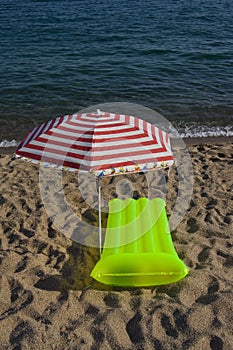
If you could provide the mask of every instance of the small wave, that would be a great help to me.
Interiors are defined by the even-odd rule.
[[[233,125],[219,126],[208,126],[202,125],[194,126],[190,125],[188,126],[183,127],[185,128],[178,129],[179,135],[182,138],[187,138],[198,137],[202,138],[211,137],[228,137],[233,136]]]
[[[19,143],[15,140],[10,141],[6,140],[4,140],[0,142],[0,147],[4,148],[11,147],[17,147]]]
[[[197,137],[201,138],[214,137],[232,137],[233,135],[233,125],[220,126],[192,125],[187,125],[182,127],[178,127],[175,129],[171,124],[165,131],[169,133],[170,137],[175,138],[179,137],[180,138],[193,138]],[[2,148],[13,147],[17,147],[20,143],[15,140],[10,141],[6,140],[2,140],[1,142],[0,140],[0,147]],[[160,128],[164,129],[163,127]]]
[[[168,133],[171,138],[197,138],[218,137],[232,137],[233,135],[233,125],[227,125],[223,126],[217,125],[202,125],[195,123],[191,123],[187,124],[179,125],[169,123],[167,124],[155,125]]]

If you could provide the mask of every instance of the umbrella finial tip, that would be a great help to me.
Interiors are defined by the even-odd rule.
[[[97,109],[97,114],[100,115],[101,113],[100,109]]]

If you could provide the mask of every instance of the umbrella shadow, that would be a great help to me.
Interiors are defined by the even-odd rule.
[[[91,271],[98,259],[99,250],[96,248],[88,247],[75,242],[66,250],[69,255],[68,261],[64,265],[59,274],[51,275],[44,277],[37,282],[34,286],[37,288],[50,291],[55,291],[76,290],[82,290],[90,286],[92,286],[93,282],[92,278],[90,276]]]
[[[66,249],[69,257],[58,274],[42,276],[38,282],[33,286],[43,290],[63,292],[67,290],[78,290],[82,291],[88,288],[106,290],[112,289],[112,287],[103,285],[94,280],[90,275],[91,272],[97,262],[100,258],[99,253],[99,248],[82,244],[75,241],[73,241],[71,246]],[[83,221],[93,224],[93,235],[98,234],[98,212],[94,209],[88,209],[83,216]],[[83,226],[81,222],[80,224],[75,230],[73,239],[83,230]],[[103,227],[106,227],[107,217],[107,213],[102,213],[102,223]]]

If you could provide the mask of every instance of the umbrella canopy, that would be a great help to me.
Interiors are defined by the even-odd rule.
[[[168,134],[155,126],[141,119],[132,116],[126,115],[102,112],[98,110],[96,113],[73,114],[56,118],[37,127],[25,137],[18,147],[15,154],[19,158],[26,160],[45,163],[45,165],[55,166],[72,171],[78,170],[94,172],[96,176],[102,176],[115,175],[127,172],[135,172],[149,170],[159,167],[170,166],[175,161],[172,153]]]
[[[97,113],[87,113],[67,115],[54,119],[35,128],[25,137],[18,147],[15,154],[16,158],[20,158],[32,162],[40,162],[46,166],[57,167],[63,170],[76,171],[92,172],[98,177],[99,211],[99,238],[100,254],[102,245],[101,222],[101,189],[99,179],[103,176],[110,176],[119,174],[152,170],[156,168],[166,167],[172,165],[174,161],[173,155],[168,134],[155,126],[141,119],[128,115],[103,112],[97,110]]]

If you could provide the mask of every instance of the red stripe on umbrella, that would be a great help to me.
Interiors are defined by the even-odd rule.
[[[70,167],[77,168],[81,165],[88,169],[93,168],[93,162],[99,166],[94,165],[95,169],[99,168],[107,170],[113,167],[124,166],[124,164],[132,164],[131,160],[138,163],[145,164],[145,162],[167,162],[172,163],[173,157],[170,146],[168,134],[143,120],[127,115],[100,112],[94,113],[69,115],[57,118],[34,129],[21,143],[15,154],[36,160],[51,160],[55,159],[56,164],[67,164],[68,161]]]

